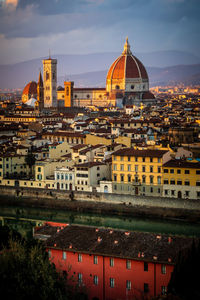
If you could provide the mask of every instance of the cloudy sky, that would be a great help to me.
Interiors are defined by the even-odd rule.
[[[127,35],[131,46],[132,52],[148,52],[164,50],[180,50],[189,52],[199,56],[200,50],[200,40],[199,36],[200,28],[200,0],[0,0],[0,64],[12,63],[40,57],[47,56],[51,48],[51,54],[82,54],[100,52],[121,52]]]

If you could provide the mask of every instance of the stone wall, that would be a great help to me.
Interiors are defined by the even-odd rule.
[[[127,207],[127,206],[134,207],[148,207],[152,208],[177,209],[195,211],[195,212],[200,211],[200,200],[177,199],[167,198],[154,197],[140,196],[127,195],[115,194],[101,193],[79,192],[61,191],[44,189],[28,188],[19,188],[0,186],[0,193],[1,199],[4,195],[9,196],[19,199],[42,200],[51,200],[51,203],[60,201],[65,202],[73,201],[74,202],[78,201],[85,202],[91,202],[94,204],[102,203],[111,204],[122,204]]]

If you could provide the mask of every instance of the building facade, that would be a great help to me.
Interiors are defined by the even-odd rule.
[[[43,60],[43,70],[44,88],[44,106],[45,108],[50,107],[57,107],[57,61],[58,60],[49,58],[50,59],[47,59]]]
[[[170,160],[170,152],[167,150],[137,150],[133,148],[125,148],[117,151],[112,154],[112,173],[113,189],[113,193],[139,195],[158,196],[162,196],[162,186],[163,182],[162,177],[162,166],[164,162]]]
[[[55,234],[49,234],[53,230],[47,226],[37,229],[34,234],[35,238],[40,237],[51,236],[46,241],[46,248],[49,254],[49,257],[59,271],[68,272],[68,281],[72,280],[72,284],[83,287],[88,295],[90,300],[106,300],[104,299],[116,300],[139,299],[143,297],[149,298],[155,296],[167,294],[167,288],[179,251],[191,245],[193,239],[181,237],[138,232],[98,228],[91,227],[70,225],[66,226],[62,226],[55,230]]]

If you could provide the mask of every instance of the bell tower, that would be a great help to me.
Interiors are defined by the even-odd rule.
[[[67,107],[72,107],[73,105],[73,90],[74,82],[71,81],[67,82],[65,80],[64,85],[65,93],[64,102],[64,106]]]
[[[35,104],[35,108],[40,111],[44,108],[44,90],[42,77],[41,72],[40,70],[39,77],[37,85],[37,100]]]
[[[50,55],[49,58],[44,60],[43,61],[43,69],[44,89],[44,107],[57,107],[57,63],[57,59],[51,59]]]

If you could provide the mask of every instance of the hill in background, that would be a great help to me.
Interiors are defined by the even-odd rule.
[[[136,53],[135,55],[140,59],[147,69],[149,76],[151,86],[160,84],[161,85],[166,85],[172,83],[184,82],[190,84],[200,84],[200,59],[192,54],[179,51],[159,51],[161,52],[143,53]],[[100,53],[84,55],[57,55],[53,56],[58,59],[58,85],[63,85],[64,80],[74,80],[76,87],[104,87],[106,82],[106,75],[108,70],[112,63],[121,53]],[[32,60],[10,65],[0,65],[0,88],[22,88],[31,80],[38,80],[39,69],[42,69],[42,58]]]

